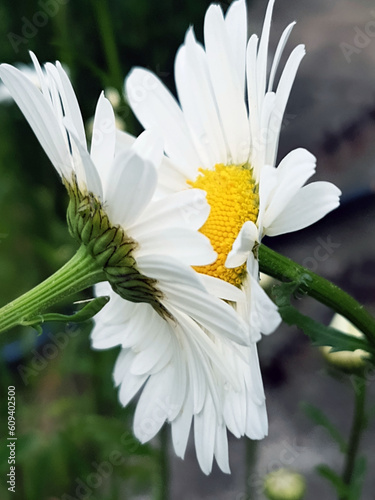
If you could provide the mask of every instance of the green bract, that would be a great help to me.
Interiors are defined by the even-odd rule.
[[[83,244],[98,266],[102,268],[108,281],[114,291],[124,299],[134,302],[148,302],[162,317],[169,314],[161,303],[162,293],[156,288],[157,281],[141,274],[137,268],[133,252],[137,248],[137,243],[127,235],[123,227],[111,223],[100,200],[91,192],[83,192],[79,189],[75,180],[71,183],[65,182],[70,198],[67,213],[67,220],[70,233],[79,243]]]

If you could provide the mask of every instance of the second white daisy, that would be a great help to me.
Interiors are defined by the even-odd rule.
[[[134,113],[145,128],[157,127],[164,138],[167,158],[161,169],[161,185],[163,193],[183,190],[190,186],[206,190],[211,212],[201,232],[209,238],[219,257],[212,265],[195,267],[203,275],[226,281],[242,289],[247,297],[246,304],[237,305],[249,322],[252,340],[259,340],[260,334],[273,332],[280,321],[277,309],[259,286],[258,273],[257,246],[264,235],[272,236],[301,229],[315,222],[338,206],[340,191],[331,183],[321,181],[303,186],[315,171],[315,157],[304,149],[297,149],[286,156],[276,169],[276,156],[284,112],[297,70],[305,52],[303,45],[297,46],[290,54],[276,86],[275,77],[280,59],[294,23],[290,24],[283,32],[268,74],[268,45],[274,0],[269,2],[260,40],[253,34],[247,42],[247,16],[245,0],[236,0],[230,7],[224,18],[220,5],[211,5],[207,11],[204,24],[204,48],[196,41],[192,27],[188,31],[184,42],[177,54],[175,64],[175,79],[180,105],[155,75],[145,69],[135,68],[126,80],[126,94]]]

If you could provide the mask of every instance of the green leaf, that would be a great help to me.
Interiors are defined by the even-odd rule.
[[[315,470],[319,474],[326,479],[333,485],[336,490],[339,497],[346,498],[348,491],[348,487],[343,481],[341,477],[332,469],[328,465],[322,464],[317,466]]]
[[[324,427],[339,446],[342,453],[346,453],[347,449],[347,444],[344,438],[336,427],[322,411],[318,408],[311,404],[307,403],[302,403],[301,406],[303,410],[309,418],[317,424]]]
[[[291,305],[289,296],[304,293],[304,287],[306,284],[303,280],[299,282],[294,282],[284,283],[274,288],[273,295],[283,321],[289,325],[295,325],[311,338],[313,345],[320,346],[332,346],[332,352],[339,351],[353,351],[358,349],[362,349],[375,355],[375,352],[365,338],[356,337],[344,333],[336,329],[323,325],[309,317],[304,315]]]
[[[76,313],[72,315],[66,315],[55,313],[47,313],[23,322],[22,324],[25,326],[31,326],[37,330],[39,334],[43,332],[41,326],[44,322],[51,321],[69,323],[73,322],[77,323],[86,321],[94,317],[109,301],[109,297],[103,296],[104,297],[99,297],[92,300]]]

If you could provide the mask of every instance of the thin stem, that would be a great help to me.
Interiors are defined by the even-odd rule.
[[[358,377],[358,383],[354,384],[355,398],[355,405],[354,414],[346,456],[342,477],[343,482],[347,485],[349,491],[352,482],[356,459],[363,430],[365,429],[366,425],[365,405],[366,397],[366,381],[362,377]],[[347,500],[347,495],[340,496],[340,500]]]
[[[105,279],[102,269],[98,267],[95,261],[86,251],[85,247],[81,246],[75,255],[64,266],[51,276],[34,288],[0,309],[0,333],[5,331],[17,325],[27,324],[29,320],[36,317],[48,308],[66,297],[85,289]]]
[[[253,500],[253,492],[254,488],[251,480],[254,469],[256,458],[257,445],[257,441],[247,438],[245,442],[246,450],[246,469],[245,500]]]
[[[158,486],[155,498],[157,500],[169,500],[169,470],[168,447],[168,427],[165,423],[160,432],[160,458],[159,465]]]
[[[345,317],[359,329],[367,338],[370,344],[375,348],[375,318],[359,303],[352,297],[337,286],[325,279],[308,270],[302,266],[270,249],[262,244],[259,248],[259,255],[260,271],[261,271],[281,281],[287,280],[301,282],[301,289],[308,295],[331,308],[338,313]]]

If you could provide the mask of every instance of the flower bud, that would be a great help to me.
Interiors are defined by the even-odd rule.
[[[270,500],[302,500],[304,496],[306,488],[304,477],[296,472],[283,468],[281,468],[266,475],[264,482],[264,492],[266,497]]]
[[[369,358],[369,354],[365,351],[361,349],[358,349],[354,351],[343,351],[331,352],[331,346],[326,346],[321,348],[322,354],[328,363],[348,373],[355,373],[361,371],[366,364],[367,358]],[[357,337],[363,337],[363,334],[350,322],[342,316],[336,313],[333,318],[329,326],[350,335]]]

